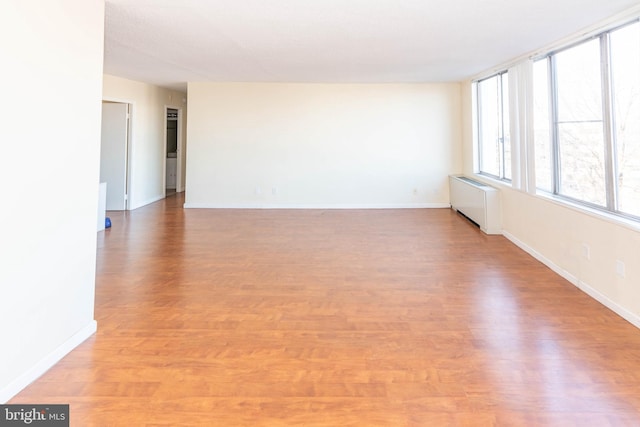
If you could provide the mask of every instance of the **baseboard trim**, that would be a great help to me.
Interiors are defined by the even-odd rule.
[[[37,379],[57,363],[65,356],[96,332],[97,328],[97,322],[93,320],[56,349],[23,374],[0,390],[0,404],[4,404]]]
[[[503,234],[507,239],[545,265],[588,295],[608,308],[636,327],[640,329],[640,317],[614,301],[593,287],[567,271],[563,269],[541,254],[508,232],[503,231]]]
[[[325,210],[340,209],[346,210],[353,209],[402,209],[449,208],[452,206],[447,203],[430,203],[408,204],[272,204],[228,204],[206,203],[184,203],[184,209],[301,209],[327,209]]]
[[[164,199],[167,196],[163,195],[161,195],[156,197],[155,197],[142,202],[143,203],[138,204],[133,207],[130,208],[130,210],[134,210],[136,209]]]
[[[613,301],[593,287],[582,281],[578,281],[578,288],[623,318],[636,327],[640,329],[640,317],[631,312],[622,306]]]

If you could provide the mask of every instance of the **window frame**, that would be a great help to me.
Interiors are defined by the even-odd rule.
[[[478,162],[477,163],[478,168],[477,173],[490,178],[499,180],[508,183],[512,183],[512,178],[506,177],[505,151],[505,131],[510,135],[510,129],[505,129],[504,113],[510,114],[510,108],[508,99],[505,106],[504,92],[505,76],[507,76],[507,80],[506,84],[508,85],[508,71],[506,69],[475,81],[474,83],[476,99],[475,105],[477,116],[475,125],[477,134],[477,148],[476,153]],[[487,171],[483,170],[483,155],[482,120],[483,112],[481,107],[482,99],[480,88],[480,84],[493,78],[497,78],[497,83],[498,91],[497,95],[499,100],[498,105],[499,126],[498,129],[499,151],[499,162],[498,167],[499,175],[495,175]],[[512,167],[511,163],[508,167]]]
[[[532,59],[536,62],[543,60],[547,62],[547,68],[549,104],[549,123],[551,131],[551,183],[552,193],[536,186],[536,192],[580,206],[621,217],[636,222],[640,221],[640,216],[619,210],[618,197],[618,163],[614,103],[615,96],[612,77],[611,34],[617,30],[636,24],[640,25],[639,17],[568,45]],[[560,192],[561,176],[558,107],[558,89],[556,55],[591,41],[599,39],[601,86],[604,157],[605,191],[605,206],[569,196]]]

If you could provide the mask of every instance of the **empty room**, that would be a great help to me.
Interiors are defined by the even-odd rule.
[[[640,426],[640,8],[636,0],[448,1],[324,1],[10,0],[0,13],[6,160],[1,172],[8,184],[0,214],[1,286],[0,425],[147,426]]]

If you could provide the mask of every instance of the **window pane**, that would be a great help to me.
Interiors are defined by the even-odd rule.
[[[535,171],[536,187],[549,192],[553,192],[552,181],[552,151],[550,121],[549,98],[548,59],[536,61],[533,65],[533,73],[534,133],[535,155]]]
[[[606,205],[605,186],[604,140],[602,104],[602,93],[599,38],[556,54],[557,103],[558,113],[558,141],[560,152],[559,165],[560,169],[559,190],[560,194],[604,206]]]
[[[478,83],[478,100],[479,106],[478,110],[479,122],[480,154],[480,171],[496,176],[500,176],[499,161],[500,163],[499,148],[499,106],[498,75]]]
[[[604,152],[602,148],[602,124],[595,122],[580,122],[578,123],[563,123],[559,124],[558,132],[560,152],[561,175],[561,194],[580,200],[606,206],[604,163]]]
[[[611,62],[613,93],[614,125],[617,159],[618,210],[627,213],[640,216],[640,23],[636,23],[611,33]]]
[[[509,111],[509,88],[508,73],[504,73],[502,76],[502,129],[503,139],[504,161],[503,165],[504,167],[504,178],[511,180],[512,178],[511,149]]]

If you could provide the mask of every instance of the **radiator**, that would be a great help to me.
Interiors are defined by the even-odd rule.
[[[461,175],[449,175],[450,197],[450,201],[452,208],[465,216],[477,225],[487,234],[501,234],[501,211],[500,206],[499,191],[495,188]]]

